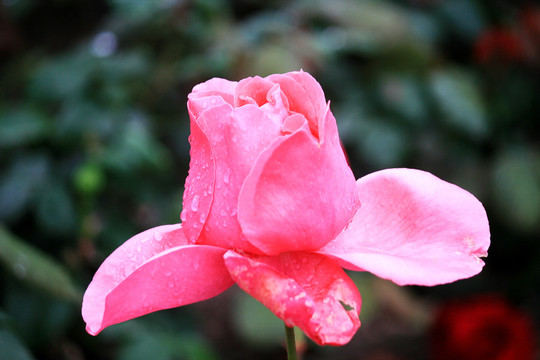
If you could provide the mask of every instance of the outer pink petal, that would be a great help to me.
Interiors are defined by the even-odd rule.
[[[361,297],[354,283],[336,263],[328,258],[321,255],[310,253],[288,253],[273,257],[264,256],[256,257],[243,256],[230,250],[224,258],[231,275],[240,287],[267,307],[289,326],[299,326],[312,340],[321,345],[342,345],[348,343],[360,325],[359,315],[361,304]]]
[[[274,123],[255,105],[248,104],[233,110],[228,104],[215,101],[217,105],[208,107],[195,119],[192,115],[192,159],[190,165],[190,177],[186,183],[186,189],[184,201],[184,225],[190,240],[197,234],[197,243],[213,245],[229,248],[240,248],[246,251],[261,253],[243,237],[237,217],[238,196],[243,182],[251,169],[259,153],[271,143],[280,133],[280,125]],[[210,102],[211,98],[201,98],[189,101],[189,109],[202,108],[201,103]],[[197,130],[203,135],[195,148],[194,142],[197,138]],[[204,226],[204,232],[195,232]],[[204,134],[198,128],[198,124],[203,128]],[[193,157],[199,153],[200,157]]]
[[[240,192],[238,214],[243,233],[253,245],[269,255],[290,251],[306,251],[317,250],[333,239],[347,224],[358,207],[358,198],[354,177],[346,161],[339,142],[333,116],[327,110],[327,120],[325,124],[325,138],[320,144],[304,126],[290,135],[279,138],[259,156],[251,172],[246,179]]]
[[[340,260],[341,265],[349,269],[368,271],[399,284],[435,285],[445,283],[472,276],[480,272],[484,264],[478,257],[486,256],[490,241],[488,220],[482,204],[470,193],[429,173],[418,170],[404,169],[389,169],[370,174],[357,181],[361,205],[348,227],[333,241],[319,251]]]
[[[211,146],[208,137],[190,112],[191,122],[190,121],[191,133],[189,138],[191,147],[190,152],[191,159],[189,173],[185,183],[185,190],[183,196],[183,209],[181,215],[181,219],[184,224],[184,231],[187,238],[191,243],[195,243],[198,239],[208,216],[212,203],[216,177],[216,168],[215,161]]]
[[[230,287],[233,282],[223,262],[224,249],[208,246],[188,245],[180,224],[162,226],[151,229],[137,235],[127,241],[107,258],[96,273],[84,296],[82,308],[82,314],[90,334],[95,335],[108,326],[156,311],[188,304],[213,297]]]

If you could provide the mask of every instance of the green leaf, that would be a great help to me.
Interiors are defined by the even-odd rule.
[[[482,138],[488,135],[488,126],[485,111],[485,106],[483,100],[472,76],[465,72],[458,70],[440,70],[432,73],[430,79],[430,88],[441,113],[442,119],[448,126],[472,137]]]
[[[2,359],[17,360],[33,360],[34,358],[31,354],[29,350],[25,348],[23,344],[18,340],[16,336],[12,333],[5,329],[0,328],[0,347],[2,354]]]
[[[30,90],[31,95],[39,99],[62,100],[73,96],[77,96],[82,93],[86,86],[90,75],[95,66],[96,60],[86,49],[80,49],[55,58],[50,58],[39,67],[37,69],[31,77]]]
[[[106,151],[103,157],[104,164],[112,170],[118,172],[128,173],[143,168],[148,167],[161,170],[165,168],[169,165],[170,161],[169,155],[165,148],[153,138],[151,134],[142,121],[138,119],[144,116],[140,114],[134,113],[131,120],[127,123],[122,132],[120,132],[111,145]]]
[[[453,0],[451,1],[442,1],[440,7],[440,12],[445,19],[447,24],[454,32],[463,37],[472,41],[477,38],[480,32],[486,27],[484,17],[475,1],[467,0]]]
[[[243,292],[237,292],[236,297],[235,306],[234,310],[235,314],[233,318],[235,322],[235,326],[244,339],[258,346],[272,346],[281,343],[284,337],[283,330],[283,322],[277,317],[267,308],[254,298]]]
[[[134,22],[144,22],[156,17],[157,12],[164,11],[175,3],[169,0],[141,0],[137,1],[125,0],[111,0],[110,2],[116,13],[118,18],[124,17],[128,20]]]
[[[0,221],[12,220],[20,215],[25,209],[31,201],[34,195],[48,175],[49,169],[49,159],[45,156],[41,155],[17,156],[13,161],[12,165],[2,174],[3,178],[0,178]]]
[[[42,191],[37,194],[37,203],[36,212],[38,222],[43,226],[43,228],[54,234],[65,234],[74,230],[76,222],[75,211],[74,205],[70,196],[63,185],[57,181],[48,185],[45,191]]]
[[[21,146],[43,138],[48,132],[48,125],[45,116],[35,109],[20,107],[22,108],[10,109],[0,113],[0,147],[17,146]]]
[[[365,119],[362,125],[363,129],[361,136],[361,140],[357,149],[358,153],[367,161],[377,167],[383,168],[397,166],[402,162],[408,150],[409,141],[402,128],[397,127],[390,122],[383,118],[376,118],[374,119]]]
[[[385,107],[406,120],[412,125],[416,126],[420,126],[424,124],[427,117],[427,112],[419,84],[417,79],[410,75],[404,75],[398,74],[394,75],[388,74],[381,78],[379,84],[379,95]]]
[[[179,359],[202,360],[214,360],[218,358],[209,347],[208,343],[198,338],[191,336],[182,336],[179,334],[174,334],[163,332],[158,333],[149,331],[144,333],[144,337],[142,337],[133,342],[128,344],[121,349],[119,357],[120,360],[144,360],[148,359],[157,360],[170,360]]]
[[[42,290],[56,297],[72,301],[79,302],[81,298],[81,294],[72,281],[66,268],[55,260],[39,250],[10,233],[7,229],[0,225],[0,261],[12,275],[31,286]]]
[[[532,232],[540,227],[540,155],[529,150],[523,149],[511,149],[499,156],[494,166],[493,180],[495,205],[501,219],[511,226],[525,232]]]

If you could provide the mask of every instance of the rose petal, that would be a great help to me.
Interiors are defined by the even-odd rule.
[[[266,79],[279,84],[281,89],[287,98],[289,103],[289,108],[291,112],[296,112],[304,115],[308,121],[311,132],[318,138],[322,138],[319,135],[320,122],[324,117],[326,102],[323,90],[318,82],[308,73],[301,71],[297,71],[284,74],[276,74],[268,76]]]
[[[361,297],[354,283],[336,263],[321,255],[310,253],[287,253],[272,257],[265,256],[253,257],[243,256],[231,250],[224,255],[225,263],[231,275],[240,287],[267,307],[289,326],[299,326],[312,340],[321,345],[342,345],[348,343],[360,325],[359,315],[361,304]]]
[[[238,197],[242,183],[252,167],[259,153],[280,135],[280,126],[269,119],[263,111],[255,105],[249,104],[233,110],[228,104],[219,104],[204,111],[191,123],[202,124],[211,152],[205,147],[198,150],[202,157],[194,158],[193,153],[190,165],[190,181],[186,186],[184,205],[186,233],[190,240],[197,234],[197,243],[212,245],[228,248],[239,248],[256,253],[261,253],[243,237],[237,217]],[[193,199],[199,200],[197,207],[191,206]],[[195,232],[204,224],[204,232]],[[208,162],[208,158],[212,158],[213,169]],[[215,180],[211,189],[208,185],[211,180]],[[194,140],[200,138],[196,134],[192,134]],[[205,97],[195,101],[206,101]],[[215,175],[209,172],[214,169]],[[211,199],[211,207],[207,202]],[[196,131],[198,126],[192,126]],[[192,145],[192,151],[196,148]]]
[[[267,95],[269,91],[274,85],[271,81],[264,79],[260,77],[256,76],[256,77],[244,79],[239,82],[234,95],[234,106],[237,108],[247,104],[254,104],[258,106],[264,105],[267,101]]]
[[[319,143],[304,127],[290,135],[279,138],[259,156],[251,172],[246,179],[240,192],[238,214],[243,233],[252,244],[268,255],[272,255],[288,251],[306,251],[317,250],[335,237],[347,224],[358,207],[358,198],[354,177],[346,162],[337,134],[334,118],[328,110],[324,142]]]
[[[183,197],[183,207],[181,215],[181,219],[184,224],[184,232],[187,238],[191,243],[195,243],[198,239],[208,217],[213,199],[216,175],[216,167],[213,152],[208,138],[190,112],[191,122],[191,134],[189,138],[190,144],[190,164],[189,173],[186,179]]]
[[[484,264],[478,257],[486,256],[490,241],[488,220],[482,204],[470,193],[429,173],[418,170],[404,169],[389,169],[370,174],[358,180],[357,184],[361,205],[348,227],[333,241],[319,251],[338,259],[341,265],[348,269],[368,271],[399,284],[433,285],[445,283],[472,276],[480,272]]]
[[[226,250],[210,246],[188,245],[180,224],[157,227],[146,231],[131,238],[108,257],[97,271],[84,296],[82,308],[82,314],[90,334],[96,335],[106,327],[124,321],[156,311],[188,304],[213,297],[230,287],[233,283],[224,264],[222,256]]]
[[[219,78],[213,78],[203,83],[196,85],[188,96],[188,98],[192,100],[197,98],[208,97],[214,96],[222,98],[226,102],[232,106],[234,106],[234,96],[238,83],[234,81],[230,81],[225,79]]]

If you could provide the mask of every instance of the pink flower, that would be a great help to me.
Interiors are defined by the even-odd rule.
[[[468,192],[423,171],[407,169],[391,169],[373,173],[356,181],[347,163],[339,140],[336,122],[319,84],[307,73],[301,71],[233,82],[215,78],[195,87],[189,97],[188,105],[191,121],[191,163],[185,189],[181,224],[156,227],[131,238],[105,260],[86,291],[82,311],[89,333],[95,335],[108,326],[155,311],[184,305],[216,296],[235,283],[270,309],[289,326],[299,326],[316,344],[346,344],[360,327],[361,295],[343,269],[368,271],[399,284],[435,285],[473,276],[482,270],[483,264],[479,257],[486,256],[490,237],[486,214],[480,202]]]

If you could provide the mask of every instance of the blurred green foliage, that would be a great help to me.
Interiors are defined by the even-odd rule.
[[[538,325],[540,315],[534,304],[540,300],[540,133],[538,103],[540,81],[540,8],[527,2],[458,0],[423,1],[317,0],[142,0],[138,1],[116,0],[4,0],[0,5],[0,223],[0,348],[7,359],[231,359],[270,358],[281,351],[273,324],[265,331],[254,319],[266,322],[257,308],[234,292],[204,304],[156,314],[111,328],[96,338],[86,335],[80,313],[80,297],[101,261],[127,238],[148,227],[177,221],[189,162],[187,95],[194,85],[215,76],[233,79],[303,69],[319,79],[335,113],[349,161],[357,177],[385,167],[413,167],[430,171],[473,192],[485,204],[491,221],[493,243],[484,273],[478,278],[432,289],[413,289],[421,298],[436,302],[445,297],[489,291],[501,293],[531,312]],[[369,356],[369,344],[384,344],[386,333],[373,323],[373,333],[363,328],[352,344],[339,351],[339,358],[352,358],[359,349]],[[369,304],[388,303],[362,275],[358,283]],[[426,329],[416,327],[414,332],[400,334],[408,341],[420,343],[410,358],[421,359],[425,345],[418,337]],[[376,323],[382,306],[366,306],[362,319]],[[334,358],[338,352],[309,348],[316,358]],[[497,28],[513,32],[515,38],[498,38]]]

